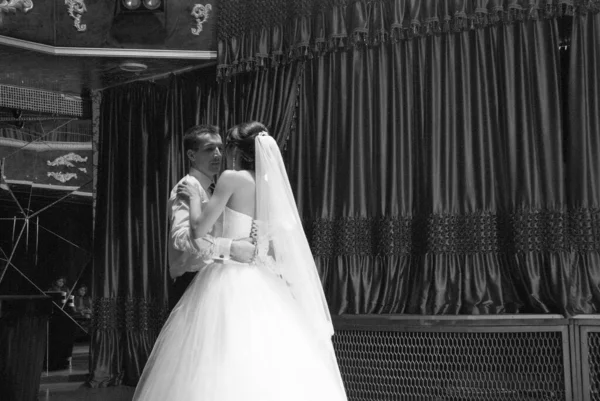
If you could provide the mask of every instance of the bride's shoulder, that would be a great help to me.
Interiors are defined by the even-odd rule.
[[[226,170],[222,172],[218,180],[234,184],[238,184],[244,182],[254,182],[254,177],[252,173],[248,171],[242,170],[238,171],[234,170]]]

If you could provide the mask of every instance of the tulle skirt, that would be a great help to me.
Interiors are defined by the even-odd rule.
[[[211,264],[199,272],[163,327],[145,368],[135,393],[134,400],[161,401],[347,401],[331,342],[319,340],[308,328],[296,306],[292,295],[283,281],[264,268],[245,264]]]

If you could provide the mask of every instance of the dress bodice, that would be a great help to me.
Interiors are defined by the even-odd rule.
[[[226,207],[223,216],[223,237],[235,239],[249,237],[251,234],[253,219],[251,216],[245,214]]]

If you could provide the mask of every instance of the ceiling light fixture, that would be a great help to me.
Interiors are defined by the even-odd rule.
[[[162,4],[162,0],[144,0],[143,2],[145,7],[150,10],[154,10],[158,9],[161,5]]]
[[[131,62],[124,62],[119,65],[120,69],[124,71],[138,73],[147,70],[147,65],[141,63]]]
[[[160,12],[164,12],[164,0],[122,0],[119,2],[120,6],[120,12],[129,13],[152,12],[150,13]]]
[[[141,3],[141,0],[122,0],[122,5],[128,10],[136,10],[140,7]]]

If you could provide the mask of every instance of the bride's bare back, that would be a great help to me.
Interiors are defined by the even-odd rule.
[[[255,177],[254,172],[248,171],[225,170],[221,175],[212,197],[202,212],[201,210],[199,197],[196,202],[190,202],[190,225],[194,238],[200,238],[208,234],[215,223],[226,207],[238,212],[249,216],[254,220],[256,213],[256,202],[255,198],[256,190]],[[189,189],[183,191],[189,196],[193,196]]]
[[[227,207],[236,211],[255,218],[256,208],[256,193],[255,172],[246,170],[234,171],[230,171],[229,175],[230,175],[234,182],[234,189],[232,194],[227,203]]]

